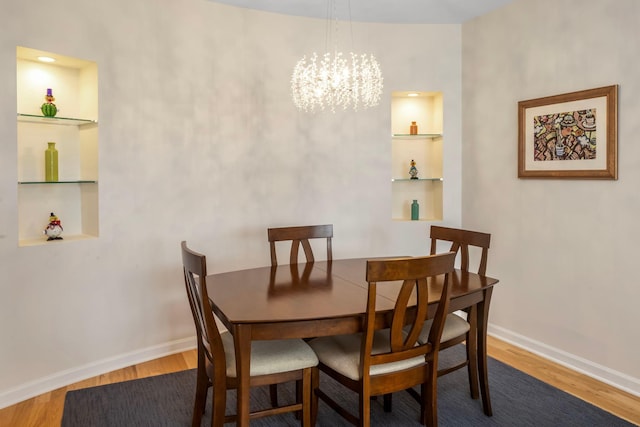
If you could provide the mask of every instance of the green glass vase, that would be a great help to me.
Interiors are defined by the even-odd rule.
[[[45,151],[45,182],[58,182],[58,152],[55,146],[55,142],[48,142],[48,147]]]
[[[411,220],[419,220],[419,205],[417,200],[413,200],[412,204],[411,205]]]

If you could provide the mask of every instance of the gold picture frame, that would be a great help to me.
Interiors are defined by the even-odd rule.
[[[602,87],[523,101],[518,102],[519,145],[518,150],[518,178],[591,179],[604,179],[617,180],[617,101],[618,85]]]

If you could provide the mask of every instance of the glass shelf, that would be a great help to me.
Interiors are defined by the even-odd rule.
[[[411,220],[408,218],[392,218],[392,221],[396,222],[409,223],[418,223],[433,222],[437,222],[442,220],[439,218],[434,218],[436,217],[432,218],[421,218],[417,220]]]
[[[61,125],[78,126],[90,124],[96,124],[98,120],[82,119],[77,118],[57,117],[50,117],[35,115],[17,113],[18,121],[35,123],[52,124]]]
[[[439,181],[443,181],[443,177],[436,177],[434,178],[420,178],[416,179],[406,178],[392,178],[391,181],[394,182],[409,182],[432,181],[430,182]]]
[[[401,138],[413,138],[417,139],[422,138],[438,138],[444,136],[440,133],[429,133],[425,134],[392,134],[392,137]]]
[[[95,184],[98,182],[94,180],[76,180],[74,181],[20,181],[17,183],[21,185],[34,184],[85,184],[83,183]]]
[[[63,238],[59,240],[54,240],[48,241],[45,236],[41,238],[23,239],[19,240],[19,246],[24,247],[29,246],[52,245],[67,243],[72,242],[88,240],[93,239],[97,239],[98,236],[90,235],[86,234],[68,235],[63,234],[62,236]]]

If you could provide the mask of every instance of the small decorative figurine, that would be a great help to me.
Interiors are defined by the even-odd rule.
[[[47,241],[54,240],[61,240],[64,238],[60,237],[63,230],[63,228],[59,219],[53,212],[51,212],[48,225],[44,230],[44,235],[48,236]]]
[[[47,92],[45,98],[46,102],[42,104],[41,109],[44,116],[49,117],[54,117],[57,113],[57,107],[53,102],[56,100],[52,94],[52,89],[48,87]]]
[[[412,158],[410,165],[411,163],[411,166],[409,170],[409,174],[412,180],[413,179],[418,179],[418,171],[415,165],[416,165],[416,163]]]
[[[417,135],[418,133],[418,127],[416,121],[412,121],[410,127],[410,135]]]

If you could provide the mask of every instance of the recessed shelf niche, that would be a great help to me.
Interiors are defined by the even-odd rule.
[[[441,221],[443,217],[443,100],[442,92],[415,92],[403,91],[393,92],[391,101],[392,153],[392,168],[391,172],[392,190],[392,219],[398,221],[411,221],[411,202],[416,199],[420,205],[419,221]],[[412,160],[415,160],[418,171],[417,179],[411,179],[409,172]],[[412,122],[416,122],[418,129],[417,134],[411,134],[410,129]]]
[[[17,143],[19,246],[30,246],[95,238],[99,236],[98,198],[98,68],[95,62],[24,47],[16,47],[17,87]],[[47,182],[44,175],[44,153],[48,142],[55,142],[59,160],[59,181]],[[63,227],[62,240],[48,242],[43,232],[52,211],[58,216]],[[44,117],[40,109],[48,88],[52,89],[58,111],[55,117]],[[54,58],[55,62],[47,63],[37,60],[42,56]]]

